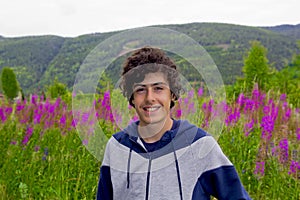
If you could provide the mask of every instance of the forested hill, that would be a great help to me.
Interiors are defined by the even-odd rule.
[[[89,34],[71,38],[47,35],[43,36],[37,36],[10,38],[0,36],[0,70],[6,66],[12,67],[17,75],[18,80],[25,93],[35,92],[43,90],[44,86],[50,84],[56,76],[59,81],[65,83],[70,87],[72,87],[77,72],[84,59],[93,48],[102,41],[118,32],[110,32],[108,33],[101,33]],[[186,34],[201,44],[210,54],[219,68],[225,83],[229,84],[234,82],[237,76],[241,76],[241,71],[243,64],[243,59],[250,47],[250,41],[259,40],[268,50],[268,57],[270,65],[278,69],[282,68],[290,63],[294,54],[299,53],[297,46],[297,42],[300,38],[300,25],[294,26],[290,25],[271,27],[253,27],[229,24],[209,23],[189,23],[191,24],[169,25],[159,26],[172,29]]]
[[[268,30],[274,31],[287,36],[296,38],[296,39],[300,40],[300,24],[296,25],[282,25],[270,27],[262,27]]]

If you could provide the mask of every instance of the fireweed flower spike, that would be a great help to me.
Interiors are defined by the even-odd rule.
[[[3,123],[5,122],[7,118],[5,114],[5,113],[1,107],[0,109],[0,118]]]
[[[289,150],[288,139],[285,138],[283,139],[279,142],[280,154],[280,162],[282,163],[286,163],[288,160],[289,155],[288,150]]]
[[[261,162],[256,162],[256,167],[254,173],[255,174],[259,175],[260,176],[264,176],[265,172],[265,162],[263,161]]]
[[[29,141],[30,137],[31,137],[33,132],[33,128],[29,127],[28,127],[25,134],[23,141],[22,139],[22,144],[26,146]]]
[[[297,128],[296,133],[297,140],[300,141],[300,128]]]
[[[300,170],[300,163],[294,160],[292,160],[290,164],[289,172],[288,173],[289,175],[293,175],[296,176],[298,174],[299,176]]]
[[[245,124],[244,126],[244,130],[245,136],[249,136],[249,134],[253,128],[254,124],[254,120],[252,119],[250,122]]]
[[[203,94],[203,88],[201,86],[198,90],[197,95],[198,93],[198,97],[201,97]]]

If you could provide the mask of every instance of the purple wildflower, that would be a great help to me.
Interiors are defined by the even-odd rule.
[[[262,138],[269,140],[271,139],[273,130],[274,128],[275,122],[278,115],[278,106],[277,108],[272,100],[269,105],[264,107],[264,112],[265,116],[263,116],[261,121],[262,133]]]
[[[192,99],[194,96],[194,90],[193,89],[189,91],[188,94],[188,98]]]
[[[38,96],[36,95],[32,95],[31,98],[31,102],[30,100],[31,104],[36,105],[37,103]]]
[[[297,128],[296,132],[297,140],[300,141],[300,128]]]
[[[299,174],[300,170],[300,163],[296,161],[292,160],[290,166],[290,168],[288,174],[295,174],[293,175]]]
[[[225,120],[226,125],[228,126],[228,125],[237,123],[240,118],[240,113],[238,109],[236,107],[233,112],[229,114]]]
[[[272,117],[270,116],[264,116],[262,119],[261,125],[262,129],[262,138],[269,140],[271,139],[273,130],[274,128],[274,121]]]
[[[105,107],[107,112],[111,111],[111,106],[110,105],[106,105]]]
[[[88,146],[88,141],[89,140],[86,139],[82,140],[82,144],[86,146],[87,144]]]
[[[198,90],[198,94],[197,92],[199,98],[200,97],[203,95],[203,88],[201,86]]]
[[[237,104],[241,106],[244,104],[246,99],[243,93],[241,93],[238,98],[237,100]]]
[[[208,104],[208,110],[209,112],[213,112],[213,110],[214,100],[212,99],[211,98]]]
[[[108,119],[112,122],[114,122],[114,118],[113,113],[110,112],[109,115]]]
[[[182,111],[183,110],[179,109],[177,110],[176,111],[176,118],[180,118],[182,115]]]
[[[50,114],[51,112],[51,114],[55,112],[55,106],[50,104],[49,103],[49,107],[48,110]]]
[[[202,109],[205,110],[206,110],[207,106],[208,105],[204,102],[202,105]]]
[[[0,109],[0,118],[2,122],[5,122],[7,118],[5,114],[5,113],[1,107]]]
[[[282,117],[283,122],[286,122],[290,119],[291,115],[291,109],[287,107],[285,110],[285,111]]]
[[[264,106],[263,108],[263,112],[266,116],[267,115],[270,113],[270,107],[268,106]]]
[[[72,127],[76,127],[77,125],[78,120],[77,119],[73,119],[71,125]]]
[[[259,98],[260,94],[259,90],[257,89],[259,88],[255,88],[254,90],[253,88],[252,95],[252,99],[257,100]]]
[[[281,151],[280,157],[280,161],[283,163],[285,163],[288,159],[288,154],[289,156],[288,151],[288,139],[285,138],[283,139],[279,142],[279,147]]]
[[[254,122],[254,120],[251,120],[251,122],[245,124],[244,127],[245,136],[248,136],[250,132],[253,128]]]
[[[82,120],[80,120],[84,123],[88,122],[89,118],[89,114],[90,113],[86,112],[82,114]]]
[[[189,98],[187,97],[185,98],[184,99],[184,104],[187,105],[189,101]]]
[[[54,104],[55,108],[59,108],[62,101],[60,97],[56,98],[56,100]]]
[[[33,132],[33,128],[29,127],[28,127],[26,131],[25,136],[22,141],[23,146],[24,145],[28,145],[27,144]]]
[[[37,114],[34,115],[34,124],[39,124],[41,120],[42,114],[37,113]]]
[[[16,111],[18,112],[22,111],[25,107],[26,106],[19,103],[17,103],[16,106]]]
[[[6,109],[5,107],[5,112],[7,116],[11,114],[13,110],[13,108],[11,107],[7,107]]]
[[[246,99],[245,102],[244,112],[251,111],[253,111],[254,106],[254,102],[250,99]]]
[[[65,126],[66,124],[66,116],[64,115],[62,115],[60,119],[60,122],[61,126]]]
[[[286,99],[286,94],[281,94],[280,99],[281,101],[285,101]]]
[[[261,162],[256,162],[256,167],[254,173],[255,174],[259,175],[264,176],[265,172],[265,162],[263,161]]]
[[[107,90],[104,94],[102,102],[102,107],[106,107],[106,105],[110,105],[110,92],[108,91]]]

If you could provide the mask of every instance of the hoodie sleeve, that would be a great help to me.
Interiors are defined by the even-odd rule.
[[[246,200],[251,199],[245,190],[242,184],[235,168],[226,156],[225,156],[217,142],[211,137],[207,137],[206,142],[205,140],[204,148],[200,148],[200,160],[206,163],[204,172],[199,176],[193,195],[193,199],[209,199],[210,196],[213,196],[220,200],[242,200]]]
[[[241,199],[246,200],[250,199],[242,184],[234,167],[232,166],[223,166],[216,169],[214,169],[205,173],[201,176],[199,181],[201,185],[198,185],[203,188],[203,191],[208,194],[213,196],[220,200],[238,200],[236,199],[243,200]]]
[[[113,189],[112,185],[110,169],[109,162],[109,153],[110,155],[109,147],[109,143],[108,141],[106,148],[103,161],[100,170],[100,175],[98,183],[97,198],[95,199],[100,200],[112,200],[113,198]]]

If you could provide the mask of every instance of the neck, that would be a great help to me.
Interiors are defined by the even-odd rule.
[[[139,124],[138,129],[139,135],[142,137],[145,142],[149,143],[153,143],[160,140],[164,133],[172,128],[173,122],[174,121],[170,118],[165,119],[167,120],[161,122],[150,124],[144,125],[146,126],[140,126]]]

